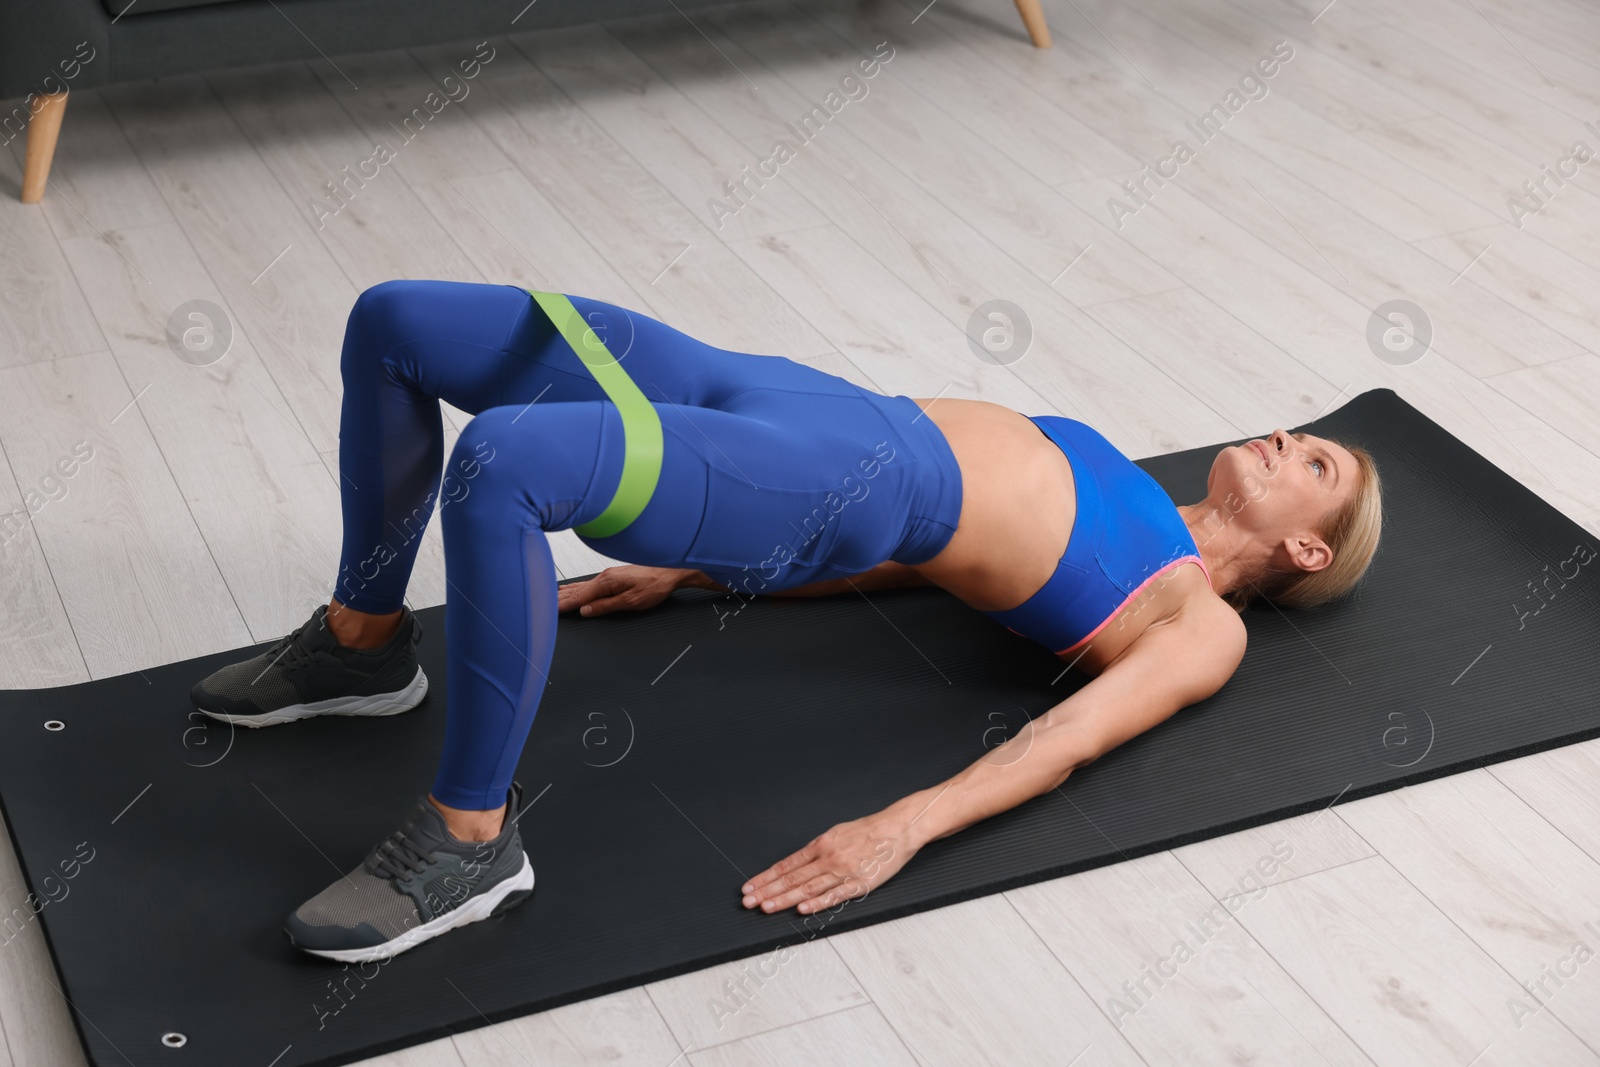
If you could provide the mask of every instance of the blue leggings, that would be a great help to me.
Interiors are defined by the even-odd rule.
[[[446,563],[447,729],[433,796],[451,807],[486,811],[502,805],[546,681],[556,635],[558,580],[546,533],[592,523],[617,495],[627,450],[620,408],[529,292],[510,285],[392,280],[363,291],[351,312],[343,345],[340,447],[343,541],[335,598],[358,611],[381,614],[399,610],[422,533],[436,505],[440,508]],[[962,497],[959,467],[943,435],[908,396],[886,397],[784,357],[743,354],[710,346],[637,312],[573,295],[566,298],[647,399],[660,427],[660,475],[641,512],[616,532],[581,538],[603,555],[638,564],[699,569],[744,597],[866,571],[887,559],[914,565],[936,556],[955,530]],[[439,399],[472,414],[446,464]]]

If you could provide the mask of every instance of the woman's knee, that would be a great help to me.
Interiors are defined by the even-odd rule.
[[[445,466],[438,495],[440,507],[464,503],[478,487],[491,491],[505,489],[482,476],[498,455],[498,451],[487,436],[462,432]]]
[[[602,458],[604,405],[595,402],[551,405],[510,405],[483,410],[463,427],[446,466],[440,492],[441,507],[457,521],[502,521],[507,514],[523,515],[545,530],[556,529],[588,519],[586,496]]]
[[[347,380],[353,375],[369,372],[379,367],[390,350],[402,340],[402,311],[419,298],[418,281],[398,279],[378,283],[364,290],[356,300],[348,318],[341,360],[341,371]]]
[[[340,370],[348,379],[351,374],[383,369],[397,348],[421,341],[459,339],[483,343],[486,337],[497,339],[504,330],[497,320],[503,309],[497,302],[506,286],[427,279],[392,279],[369,286],[358,296],[348,317]]]
[[[447,515],[454,510],[456,519],[469,519],[486,506],[502,510],[519,489],[512,477],[506,454],[508,432],[513,429],[513,422],[497,408],[478,414],[463,427],[446,463],[439,493],[440,505]]]

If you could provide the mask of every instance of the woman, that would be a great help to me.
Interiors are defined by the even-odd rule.
[[[1243,657],[1246,632],[1238,613],[1255,594],[1306,607],[1345,593],[1364,571],[1378,543],[1379,483],[1370,455],[1320,438],[1281,432],[1218,453],[1202,503],[1175,508],[1157,484],[1083,423],[972,401],[887,397],[791,360],[715,349],[646,316],[595,300],[489,284],[395,280],[364,291],[349,317],[342,356],[340,467],[344,530],[340,573],[331,601],[264,654],[222,670],[194,686],[195,706],[216,717],[257,727],[322,714],[388,715],[414,708],[428,688],[414,652],[420,630],[401,602],[421,533],[438,501],[447,563],[448,716],[443,756],[431,790],[361,865],[295,910],[285,929],[300,949],[347,963],[385,958],[526,899],[534,879],[517,831],[522,789],[512,778],[551,663],[558,612],[650,607],[679,585],[804,595],[932,582],[1086,670],[1090,683],[952,779],[833,829],[740,887],[744,907],[809,912],[867,892],[891,876],[923,845],[1057,786],[1076,768],[1219,689]],[[568,527],[603,555],[635,563],[560,589],[545,534]],[[473,414],[445,467],[439,399]]]

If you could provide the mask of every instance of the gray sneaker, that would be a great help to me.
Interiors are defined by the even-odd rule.
[[[497,915],[532,895],[534,875],[515,821],[522,811],[523,787],[513,781],[508,793],[504,824],[497,838],[483,842],[463,842],[452,837],[439,810],[424,796],[413,809],[405,824],[374,849],[360,866],[300,906],[287,920],[284,929],[292,943],[306,952],[340,962],[357,963],[390,958],[451,929]]]
[[[421,625],[409,609],[403,609],[398,631],[385,646],[361,651],[340,645],[325,623],[327,605],[320,605],[297,631],[287,635],[259,656],[222,668],[193,686],[190,698],[199,711],[214,718],[249,727],[271,726],[317,715],[387,716],[402,713],[418,705],[426,695],[429,683],[417,660],[416,647],[422,636]]]

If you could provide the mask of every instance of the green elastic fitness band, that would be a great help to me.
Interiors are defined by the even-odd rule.
[[[621,531],[637,518],[651,499],[658,483],[663,460],[663,432],[658,413],[622,366],[586,322],[565,294],[528,291],[619,410],[626,438],[623,470],[615,495],[599,517],[573,529],[585,537],[605,537]]]

